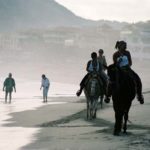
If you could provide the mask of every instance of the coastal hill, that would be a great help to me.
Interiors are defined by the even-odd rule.
[[[69,10],[63,6],[59,4],[53,0],[0,0],[0,23],[1,21],[0,27],[0,31],[14,30],[30,28],[44,28],[58,26],[79,26],[90,25],[94,23],[94,21],[87,20],[77,16],[74,14]]]

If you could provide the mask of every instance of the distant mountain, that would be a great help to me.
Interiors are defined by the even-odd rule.
[[[94,21],[85,19],[78,16],[77,16],[69,10],[63,6],[59,4],[54,0],[0,0],[0,32],[5,31],[26,30],[26,29],[35,28],[46,28],[60,26],[70,27],[75,26],[73,27],[92,26],[109,26],[114,29],[119,30],[123,28],[125,26],[129,24],[125,22],[112,21],[104,20]],[[143,26],[142,22],[136,25],[141,26]]]
[[[70,11],[66,8],[59,4],[53,0],[0,0],[0,31],[7,31],[30,28],[44,28],[56,26],[80,26],[89,25],[94,23],[94,21],[87,20],[82,18],[75,15]]]

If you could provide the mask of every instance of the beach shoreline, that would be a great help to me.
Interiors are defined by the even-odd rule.
[[[148,100],[150,96],[149,93],[145,93],[145,105],[140,105],[135,99],[132,105],[131,110],[129,114],[129,119],[131,122],[128,126],[128,135],[122,135],[118,137],[113,136],[114,114],[112,106],[112,102],[109,104],[104,104],[103,109],[99,109],[97,115],[97,119],[92,121],[86,119],[86,102],[84,96],[80,98],[74,97],[50,97],[48,103],[36,108],[37,109],[26,110],[19,112],[11,113],[11,118],[7,120],[3,126],[7,128],[21,128],[26,132],[27,129],[34,129],[35,131],[28,138],[29,141],[21,146],[16,150],[92,150],[102,149],[107,150],[127,150],[131,149],[138,150],[148,150],[150,143],[150,123],[148,114],[150,111],[148,107],[150,102]],[[52,102],[59,102],[55,103]]]

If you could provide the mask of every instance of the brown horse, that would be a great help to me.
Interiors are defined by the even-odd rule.
[[[100,99],[100,103],[102,108],[102,104],[104,93],[104,92],[101,79],[100,80],[99,74],[95,73],[92,73],[89,78],[87,83],[84,89],[84,91],[87,101],[87,119],[90,119],[88,118],[92,119],[96,118],[96,115],[98,103],[99,97]]]
[[[129,74],[128,72],[124,71],[123,70],[119,68],[114,65],[111,65],[107,67],[108,75],[110,78],[111,83],[112,83],[111,87],[112,91],[112,94],[113,106],[115,114],[115,122],[114,131],[114,135],[119,135],[121,131],[123,121],[123,117],[124,119],[123,132],[126,133],[127,127],[128,114],[133,100],[134,99],[136,94],[135,83],[133,79]]]

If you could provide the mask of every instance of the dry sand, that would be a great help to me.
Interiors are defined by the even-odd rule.
[[[104,104],[103,109],[98,109],[97,119],[91,121],[86,119],[86,105],[84,97],[79,98],[75,97],[56,97],[51,98],[51,101],[60,102],[68,102],[60,105],[56,104],[51,105],[49,101],[45,106],[43,106],[38,108],[34,110],[29,110],[21,112],[18,112],[11,114],[12,118],[8,119],[8,123],[3,126],[14,127],[32,128],[38,129],[36,133],[32,135],[32,139],[29,144],[21,148],[21,150],[149,150],[150,148],[150,108],[149,110],[150,102],[149,103],[150,94],[145,92],[145,105],[140,105],[135,99],[134,101],[129,114],[129,120],[131,121],[128,125],[128,135],[114,136],[112,135],[113,131],[114,121],[114,114],[112,106],[112,103],[108,104]]]

